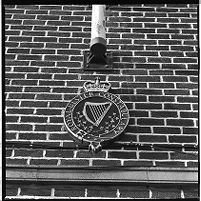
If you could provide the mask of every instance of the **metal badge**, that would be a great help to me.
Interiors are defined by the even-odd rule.
[[[127,125],[129,121],[129,112],[127,107],[123,101],[117,96],[108,92],[111,86],[110,83],[104,82],[100,83],[100,79],[96,77],[95,83],[89,82],[84,82],[84,88],[85,92],[78,95],[70,101],[65,110],[64,117],[64,121],[67,129],[75,140],[89,146],[89,149],[96,152],[99,151],[104,143],[117,137],[123,132]]]

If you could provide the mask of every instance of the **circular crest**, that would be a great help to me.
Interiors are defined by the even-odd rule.
[[[129,112],[127,107],[123,101],[117,96],[108,92],[100,91],[92,91],[88,91],[83,93],[77,96],[70,101],[66,108],[64,116],[64,121],[67,128],[70,133],[75,140],[77,139],[83,143],[87,143],[90,144],[94,143],[99,145],[105,141],[112,140],[123,132],[127,125],[129,120]]]

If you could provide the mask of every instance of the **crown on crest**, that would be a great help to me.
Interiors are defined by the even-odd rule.
[[[97,77],[95,78],[95,82],[85,82],[83,86],[85,91],[90,91],[88,92],[93,91],[99,91],[106,92],[111,88],[111,84],[107,82],[101,82],[100,84],[100,79],[101,78]]]

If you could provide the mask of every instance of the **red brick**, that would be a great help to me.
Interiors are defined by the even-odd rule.
[[[19,139],[22,140],[46,140],[46,134],[44,133],[35,133],[37,132],[32,133],[28,132],[30,133],[22,132],[24,133],[19,133]]]
[[[167,142],[166,136],[164,135],[154,135],[156,136],[152,135],[139,135],[139,141],[142,142]]]
[[[135,103],[135,108],[138,109],[162,109],[162,104],[148,103]]]
[[[56,167],[58,160],[56,159],[31,159],[30,161],[30,165],[44,166],[55,165]]]
[[[6,126],[6,130],[10,130],[25,131],[32,131],[32,127],[34,126],[27,124],[17,124],[11,123],[13,124],[7,124]]]
[[[149,83],[149,88],[174,88],[174,84],[172,83]]]
[[[190,188],[184,187],[183,189],[184,193],[184,197],[187,198],[198,198],[199,200],[198,196],[199,198],[199,193],[197,188]]]
[[[198,88],[198,84],[196,83],[197,84],[193,83],[176,83],[176,87],[180,89],[180,88],[193,89],[197,89]]]
[[[121,161],[119,160],[110,160],[112,159],[108,160],[99,160],[95,159],[92,161],[92,165],[95,166],[114,166],[112,167],[117,166],[121,166]]]
[[[11,140],[16,139],[16,134],[18,133],[14,132],[6,132],[6,138],[7,140]]]
[[[117,189],[119,189],[121,199],[122,198],[135,198],[133,199],[142,198],[149,198],[149,189],[147,187],[143,186],[121,186]]]
[[[15,149],[14,154],[15,158],[16,156],[25,157],[42,157],[43,155],[43,150],[39,149],[36,149],[32,150],[20,148],[21,149]]]
[[[52,56],[54,55],[45,55],[45,58],[43,59],[50,61],[68,61],[69,57],[70,56],[56,55]]]
[[[151,128],[149,127],[142,126],[144,127],[136,126],[127,126],[126,130],[129,132],[136,133],[151,133]]]
[[[28,73],[27,75],[27,79],[51,79],[52,75],[50,74],[46,74],[48,73],[45,74],[41,74],[43,73],[37,74],[38,73],[34,74],[36,73],[32,74],[34,73]]]
[[[6,161],[7,166],[13,166],[11,165],[16,166],[14,165],[20,166],[18,165],[22,166],[26,166],[27,164],[27,159],[24,159],[20,158],[22,159],[17,158],[19,159],[15,158],[11,159],[12,158],[7,158]]]
[[[42,58],[42,56],[36,55],[18,55],[17,59],[20,60],[41,60]]]
[[[156,163],[156,167],[175,167],[176,168],[181,167],[185,167],[185,166],[184,162],[174,161],[167,161],[163,162],[159,161],[154,162]]]
[[[155,189],[151,189],[152,191],[152,198],[164,198],[168,199],[172,198],[176,199],[177,198],[181,198],[181,193],[180,189],[170,188],[171,189],[164,188],[162,189],[159,188]]]
[[[46,93],[42,94],[37,94],[36,99],[37,100],[62,100],[62,95],[58,94],[51,94]]]
[[[188,80],[188,78],[183,76],[163,76],[163,81],[166,82],[187,82]]]
[[[189,136],[185,135],[181,136],[175,136],[177,135],[173,136],[169,136],[169,142],[172,143],[172,142],[175,143],[196,143],[196,136]]]
[[[62,158],[72,158],[74,154],[73,155],[73,151],[63,150],[47,150],[46,153],[46,155],[44,156],[49,157],[54,157],[52,158],[56,157],[57,159],[57,157]]]
[[[51,90],[51,88],[49,87],[36,87],[38,88],[34,87],[25,87],[24,90],[26,92],[50,92]]]
[[[72,140],[72,137],[69,135],[65,133],[58,133],[60,134],[55,133],[51,134],[53,133],[49,134],[49,140]]]
[[[49,81],[43,80],[39,80],[39,85],[44,86],[42,85],[49,86],[64,86],[65,85],[65,81],[54,81],[56,80]]]
[[[7,121],[5,122],[18,122],[18,118],[20,117],[16,116],[6,116],[5,120]]]
[[[172,127],[153,127],[153,129],[154,133],[161,134],[181,134],[181,132],[180,128]]]
[[[177,112],[173,111],[151,111],[151,117],[163,117],[167,118],[168,117],[174,117],[174,118],[178,117],[178,116]]]
[[[47,118],[43,117],[28,116],[21,116],[21,118],[20,122],[28,122],[43,123],[47,123]]]
[[[198,134],[198,128],[183,128],[183,134]]]
[[[183,103],[197,103],[198,101],[198,97],[190,97],[186,96],[180,97],[182,96],[177,96],[177,101]]]
[[[198,158],[198,155],[194,154],[190,154],[183,152],[185,153],[179,152],[173,152],[175,153],[170,153],[170,159],[173,160],[196,160],[197,162]]]
[[[78,80],[78,75],[74,74],[54,74],[54,79],[59,80]]]
[[[173,119],[167,119],[167,125],[180,126],[194,126],[193,120],[187,119],[177,119],[171,120]]]
[[[142,125],[164,125],[164,119],[158,119],[144,118],[141,118],[137,119],[137,124]]]
[[[10,86],[6,86],[5,88],[5,92],[22,92],[22,87],[16,87]]]
[[[85,186],[81,185],[78,185],[73,184],[69,185],[57,185],[55,188],[55,196],[60,197],[84,197],[85,195]]]
[[[63,123],[63,117],[50,117],[50,123]]]
[[[129,111],[130,117],[148,117],[149,116],[147,111],[139,111],[133,110],[135,111]]]
[[[66,160],[62,159],[61,162],[60,166],[77,166],[75,167],[80,166],[89,166],[89,160],[85,159],[70,159]]]
[[[125,95],[120,95],[120,97],[123,101],[132,102],[146,102],[146,96],[140,95],[129,95],[123,96]]]
[[[21,101],[21,107],[47,107],[48,102],[42,101]]]
[[[18,107],[19,105],[19,101],[12,100],[14,101],[10,100],[6,100],[5,105],[8,107]]]
[[[153,152],[141,152],[143,151],[139,152],[139,158],[142,159],[150,159],[159,160],[163,160],[168,159],[168,153],[162,152],[155,152],[157,151]]]
[[[132,151],[127,152],[123,151],[125,152],[121,151],[109,151],[108,154],[108,158],[112,158],[125,159],[136,159],[137,157],[136,156],[136,152],[130,152]]]
[[[40,20],[23,20],[23,25],[45,25],[45,21],[43,20],[44,21]]]
[[[94,185],[92,186],[87,186],[87,197],[109,197],[114,198],[116,197],[116,193],[117,191],[115,186],[110,186],[106,185],[108,186],[103,185],[105,186],[99,185]]]
[[[9,184],[7,181],[6,186],[6,196],[17,196],[18,190],[18,186],[15,184],[11,184],[13,183]]]
[[[189,167],[198,168],[199,164],[198,166],[198,162],[187,162],[187,166]]]
[[[167,95],[190,95],[190,91],[188,90],[164,90],[164,94]]]
[[[153,165],[152,161],[146,161],[132,160],[127,160],[129,161],[124,160],[124,166],[127,167],[153,167]]]
[[[175,101],[175,97],[173,96],[169,96],[165,95],[167,96],[149,96],[149,101],[152,102],[174,102]]]
[[[12,20],[8,19],[5,19],[5,24],[21,24],[22,22],[22,20],[18,20],[10,19]]]
[[[198,113],[196,112],[191,112],[193,111],[189,112],[180,112],[181,119],[182,118],[198,118]]]
[[[84,151],[79,150],[76,155],[76,158],[105,158],[106,156],[106,155],[105,151],[97,152],[99,153],[93,154],[92,152],[86,151],[82,150]]]
[[[165,103],[164,105],[164,109],[179,110],[190,110],[191,109],[190,104],[181,104],[173,103],[175,104],[171,103]]]
[[[15,108],[11,109],[7,109],[7,114],[33,114],[34,109],[24,109],[20,108],[14,109]]]
[[[23,186],[23,184],[20,186],[21,190],[20,195],[24,196],[28,195],[26,196],[50,196],[51,194],[51,187],[52,189],[51,185],[43,184],[24,184]]]
[[[51,31],[56,31],[57,29],[57,27],[55,26],[45,26],[47,25],[40,26],[36,26],[38,25],[34,26],[34,29],[32,30],[42,30],[40,31],[44,30]]]
[[[62,125],[35,125],[35,130],[33,131],[46,131],[49,132],[47,131],[51,132],[55,131],[60,132],[62,127]]]

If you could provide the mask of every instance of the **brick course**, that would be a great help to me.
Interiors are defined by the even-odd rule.
[[[87,5],[4,5],[5,11],[5,86],[6,142],[11,146],[7,151],[7,166],[39,166],[84,167],[88,166],[99,167],[117,166],[142,167],[165,167],[190,168],[198,166],[196,153],[198,141],[198,112],[198,58],[197,5],[191,4],[138,4],[128,5],[108,5],[107,10],[106,30],[107,34],[107,50],[113,53],[113,71],[103,72],[87,72],[82,70],[83,64],[83,51],[89,50],[91,25],[91,6]],[[109,81],[112,85],[111,93],[118,95],[127,104],[131,118],[125,132],[96,156],[89,153],[86,147],[78,148],[64,127],[63,118],[63,112],[68,102],[80,92],[85,81],[93,81],[98,75],[102,81]],[[11,184],[7,186],[7,196],[25,195],[42,196],[53,196],[53,191],[55,197],[87,197],[152,198],[164,198],[197,197],[197,190],[185,188],[178,189],[143,187],[139,189],[134,186],[111,186],[107,189],[99,186],[64,186],[47,187],[30,185],[29,187]]]

